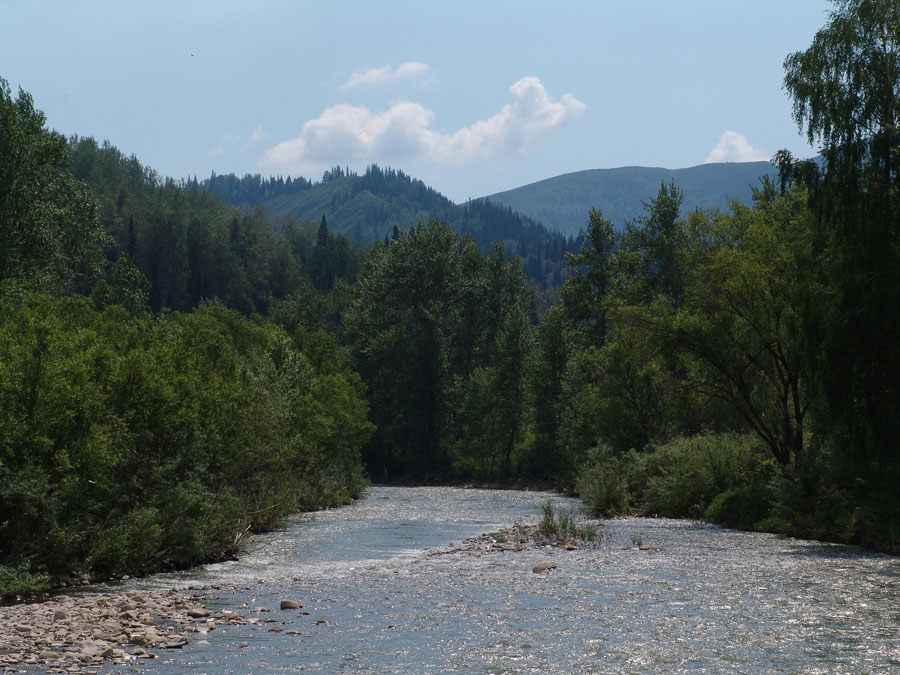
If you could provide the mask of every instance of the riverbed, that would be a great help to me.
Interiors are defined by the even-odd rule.
[[[201,595],[210,611],[240,613],[256,619],[245,624],[220,626],[182,648],[160,651],[157,659],[123,667],[108,664],[100,672],[182,673],[317,672],[466,673],[589,672],[882,672],[900,669],[900,560],[856,548],[729,530],[694,522],[660,519],[607,520],[599,546],[577,550],[538,547],[515,553],[455,546],[466,538],[513,524],[537,522],[547,498],[563,509],[577,508],[577,502],[549,493],[373,486],[364,498],[349,506],[290,519],[283,530],[253,538],[241,559],[191,571],[125,582],[124,589],[147,592],[172,587]],[[546,560],[557,567],[539,575],[531,569]],[[295,601],[303,608],[280,610],[284,599]]]

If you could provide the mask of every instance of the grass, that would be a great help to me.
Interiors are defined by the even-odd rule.
[[[588,524],[578,524],[573,508],[566,511],[558,509],[550,499],[542,504],[543,517],[537,528],[538,537],[543,539],[545,543],[557,544],[576,543],[598,543],[601,537],[597,526]]]

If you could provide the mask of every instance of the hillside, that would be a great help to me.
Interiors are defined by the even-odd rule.
[[[562,263],[565,253],[575,249],[575,242],[504,206],[500,206],[485,198],[457,205],[435,190],[399,171],[372,165],[361,176],[338,167],[326,173],[320,183],[301,180],[264,179],[257,175],[239,179],[234,176],[213,176],[199,184],[200,188],[217,195],[237,206],[263,204],[270,216],[277,220],[291,216],[298,222],[310,221],[317,222],[325,215],[329,228],[359,241],[369,243],[390,238],[395,227],[405,229],[416,223],[434,218],[445,223],[459,233],[472,235],[484,251],[496,240],[501,241],[508,254],[520,257],[527,276],[545,287],[559,284],[564,275]]]
[[[673,180],[684,193],[683,212],[719,207],[726,208],[733,199],[748,203],[751,197],[751,186],[758,185],[759,177],[766,173],[775,175],[776,169],[768,162],[714,163],[676,170],[635,166],[610,169],[589,170],[565,174],[492,195],[487,199],[507,206],[569,237],[576,236],[585,225],[589,208],[596,208],[619,229],[642,214],[644,202],[656,195],[661,183]]]

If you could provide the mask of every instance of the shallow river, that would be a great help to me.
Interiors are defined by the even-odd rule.
[[[375,486],[354,505],[291,519],[283,531],[253,538],[243,559],[180,575],[162,575],[129,583],[130,588],[207,587],[200,592],[209,608],[278,619],[276,623],[221,627],[209,633],[207,645],[190,644],[122,672],[175,673],[380,672],[413,673],[460,672],[489,673],[550,672],[900,672],[900,560],[847,547],[727,530],[686,521],[641,519],[606,521],[603,540],[597,548],[572,551],[550,549],[486,553],[466,551],[433,556],[434,550],[515,522],[538,522],[541,504],[550,497],[566,509],[577,503],[547,493]],[[300,601],[308,614],[277,609],[282,598]],[[558,567],[546,574],[532,574],[532,566],[547,559]],[[248,614],[242,604],[273,609],[269,614]],[[635,543],[661,550],[638,550]],[[123,671],[109,665],[103,672]]]

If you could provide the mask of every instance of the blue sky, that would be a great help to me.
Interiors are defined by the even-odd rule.
[[[479,2],[203,1],[84,1],[0,0],[0,77],[30,92],[53,129],[108,141],[163,175],[177,178],[222,173],[304,176],[317,181],[325,169],[337,164],[361,171],[371,162],[404,170],[459,202],[572,171],[633,165],[682,168],[706,162],[766,159],[783,147],[802,157],[813,154],[791,118],[791,103],[782,89],[782,63],[787,53],[806,49],[832,5],[824,0],[632,0]]]

